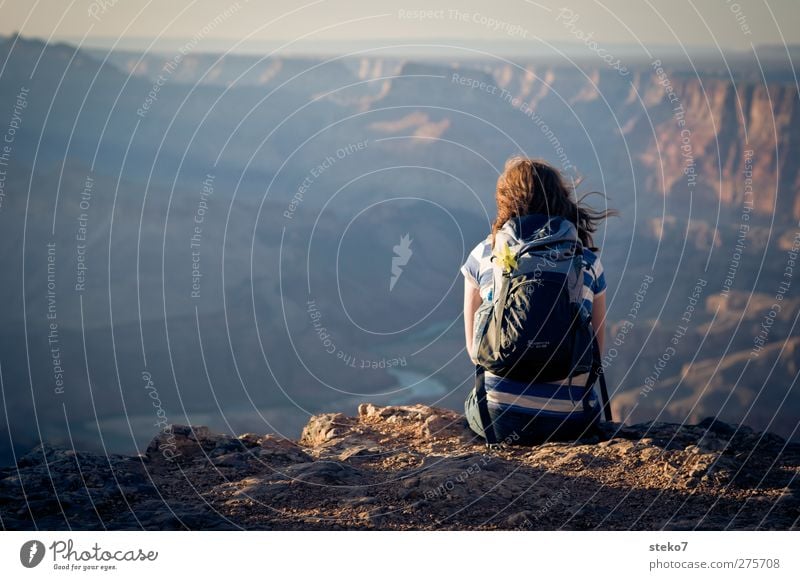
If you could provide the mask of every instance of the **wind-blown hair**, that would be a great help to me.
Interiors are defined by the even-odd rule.
[[[535,213],[564,217],[577,226],[579,238],[584,246],[596,251],[593,236],[600,222],[608,217],[619,214],[616,210],[610,209],[599,211],[592,208],[585,203],[586,197],[594,193],[602,195],[598,192],[591,192],[584,195],[579,199],[573,200],[572,194],[573,188],[568,187],[560,172],[545,160],[514,156],[507,161],[503,172],[498,179],[496,190],[497,216],[492,227],[492,248],[494,244],[496,234],[509,219]]]

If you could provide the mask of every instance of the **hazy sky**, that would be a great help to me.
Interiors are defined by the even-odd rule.
[[[780,43],[800,43],[800,3],[795,0],[570,0],[417,1],[413,2],[377,0],[159,0],[0,0],[0,34],[20,31],[24,36],[77,40],[87,34],[89,44],[93,38],[189,38],[204,30],[203,38],[213,41],[224,39],[276,42],[303,38],[302,43],[380,39],[432,40],[469,39],[484,43],[488,41],[553,42],[575,42],[588,33],[600,43],[621,44],[715,46],[715,41],[724,49],[749,49],[751,44]]]

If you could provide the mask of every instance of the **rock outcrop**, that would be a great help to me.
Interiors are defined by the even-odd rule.
[[[243,434],[237,437],[211,432],[205,427],[175,425],[158,434],[141,456],[100,455],[42,445],[18,459],[16,466],[0,469],[0,520],[4,529],[482,529],[672,529],[797,529],[800,525],[800,446],[777,436],[707,419],[696,425],[646,423],[630,426],[606,424],[598,435],[573,443],[550,443],[534,447],[508,446],[490,450],[470,432],[461,414],[424,405],[380,407],[363,404],[356,418],[337,413],[312,416],[298,442],[272,435]]]

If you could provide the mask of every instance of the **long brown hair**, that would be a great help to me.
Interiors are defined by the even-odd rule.
[[[496,191],[497,215],[491,234],[493,248],[496,234],[509,219],[535,213],[562,217],[572,222],[577,227],[579,238],[584,246],[596,250],[592,234],[596,231],[600,221],[610,216],[619,214],[616,210],[610,209],[599,211],[588,206],[584,201],[587,196],[598,192],[591,192],[584,195],[579,199],[573,200],[571,191],[560,172],[545,160],[514,156],[507,161],[503,172],[498,179]]]

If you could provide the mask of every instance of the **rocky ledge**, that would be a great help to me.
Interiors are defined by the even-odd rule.
[[[461,414],[424,405],[380,407],[364,404],[356,417],[330,413],[312,417],[298,442],[272,435],[243,434],[237,437],[211,432],[206,427],[173,425],[156,436],[142,456],[100,455],[44,445],[19,458],[18,465],[0,469],[0,522],[5,529],[426,529],[671,529],[796,529],[800,527],[800,446],[773,435],[708,419],[694,426],[652,422],[630,426],[606,424],[598,436],[572,443],[550,443],[534,447],[507,446],[489,450],[469,430]]]

